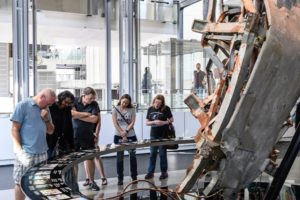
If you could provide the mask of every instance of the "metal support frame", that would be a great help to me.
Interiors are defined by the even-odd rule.
[[[14,73],[14,86],[15,100],[14,98],[15,104],[20,101],[29,96],[29,52],[28,48],[29,44],[28,33],[28,0],[14,0],[13,3],[13,51]]]
[[[106,34],[106,80],[107,78],[106,85],[106,94],[107,100],[106,98],[107,103],[107,107],[109,110],[112,106],[112,89],[111,84],[112,86],[111,69],[111,0],[106,0],[105,3],[105,20],[106,30],[105,28]]]
[[[33,94],[34,96],[37,92],[37,61],[37,28],[36,11],[36,0],[32,0],[32,40],[32,61],[33,79]]]
[[[120,95],[124,89],[124,77],[122,69],[124,68],[124,60],[123,47],[124,49],[123,40],[124,42],[123,37],[124,30],[123,25],[123,19],[124,15],[122,7],[124,2],[125,1],[121,0],[117,2],[119,2],[119,86],[118,90],[120,91],[118,93],[120,97]]]
[[[119,50],[120,58],[120,90],[119,88],[120,95],[127,93],[131,96],[133,101],[137,101],[138,97],[138,88],[139,90],[138,83],[139,83],[138,76],[138,61],[139,53],[138,51],[139,37],[140,39],[138,29],[139,29],[138,8],[139,4],[138,1],[120,1],[119,8],[120,13],[119,16],[119,42],[120,52]]]
[[[177,21],[177,37],[179,40],[183,40],[184,35],[183,32],[183,10],[179,5],[177,9],[178,10]],[[183,80],[184,71],[183,68],[184,59],[183,55],[179,55],[179,76],[178,74],[179,80],[179,87],[180,93],[183,93],[183,87],[184,89]],[[183,48],[183,44],[181,47]]]
[[[182,9],[191,5],[200,1],[201,0],[183,0],[181,1],[180,2],[180,8]]]
[[[127,1],[127,23],[128,29],[127,36],[128,46],[127,44],[128,58],[128,66],[127,64],[128,70],[128,92],[132,97],[133,95],[133,70],[133,46],[134,48],[133,41],[133,2],[130,0],[131,1]]]
[[[141,74],[141,70],[140,66],[141,66],[140,54],[141,54],[139,46],[140,46],[140,18],[139,20],[140,13],[140,9],[139,11],[140,5],[140,1],[134,1],[134,13],[135,13],[133,17],[134,17],[134,33],[135,39],[134,43],[135,49],[134,56],[135,54],[134,70],[134,74],[135,80],[134,78],[134,83],[133,100],[134,102],[138,102],[139,93],[139,89],[141,85],[141,78],[139,75]]]
[[[266,200],[273,199],[277,199],[277,198],[284,183],[288,174],[289,174],[291,168],[297,156],[300,149],[300,127],[298,123],[298,128],[297,128],[292,140],[279,167],[276,171],[274,178],[268,190],[264,199]]]

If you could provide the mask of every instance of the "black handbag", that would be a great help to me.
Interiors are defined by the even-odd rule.
[[[176,134],[175,129],[172,123],[170,123],[168,127],[167,139],[172,139],[176,138]],[[169,144],[171,145],[166,145],[166,148],[169,149],[178,149],[179,145],[177,144]]]

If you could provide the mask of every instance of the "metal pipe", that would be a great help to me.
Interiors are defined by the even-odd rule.
[[[19,28],[18,25],[19,20],[18,18],[20,10],[19,6],[19,2],[18,0],[14,0],[12,8],[13,8],[13,33],[13,88],[14,98],[14,102],[15,106],[19,101],[23,100],[22,99],[20,87],[22,87],[22,83],[20,79],[21,79],[20,75],[19,60],[19,48],[18,50],[19,42],[19,36],[18,38],[19,32],[18,33]]]
[[[33,94],[34,96],[37,92],[37,57],[37,28],[36,11],[36,0],[32,0],[32,35],[32,61],[33,79]]]
[[[23,17],[22,24],[22,29],[23,31],[21,33],[23,38],[23,42],[22,46],[23,52],[20,54],[23,54],[22,63],[23,61],[23,79],[24,85],[23,83],[24,94],[23,98],[29,97],[29,87],[30,89],[29,80],[29,39],[28,20],[28,0],[24,0],[22,6],[22,19]]]
[[[134,102],[138,102],[140,84],[141,82],[141,78],[139,75],[141,74],[140,59],[140,19],[139,20],[140,13],[140,9],[139,11],[140,5],[140,1],[135,1],[134,6],[134,13],[135,13],[134,17],[135,27],[134,25],[135,39],[135,43],[134,41],[135,49],[135,60],[134,65],[135,63],[134,72],[134,77],[135,77],[134,81],[135,89],[133,97]]]
[[[184,35],[183,30],[183,25],[184,27],[183,20],[183,9],[181,9],[179,5],[178,6],[177,11],[178,9],[177,18],[177,38],[181,41],[183,42]],[[179,87],[180,93],[183,93],[184,83],[183,85],[184,79],[183,81],[184,72],[183,67],[184,59],[183,54],[180,54],[179,57],[179,67],[178,65],[179,71]],[[180,48],[183,48],[183,45],[180,45]],[[183,49],[181,49],[179,50],[183,52]]]
[[[109,110],[112,106],[112,89],[111,84],[112,86],[111,69],[111,0],[106,0],[105,3],[105,12],[106,36],[106,79],[107,79],[106,83],[106,87],[107,93],[106,92],[107,102],[107,107]]]
[[[133,4],[131,0],[127,2],[128,8],[127,18],[128,20],[128,33],[127,37],[128,41],[128,50],[127,48],[128,54],[128,92],[132,97],[133,95]]]
[[[124,78],[123,73],[124,65],[123,60],[124,62],[124,57],[123,53],[124,51],[123,49],[124,47],[123,42],[124,44],[123,36],[123,32],[124,30],[123,25],[123,21],[124,13],[121,11],[123,10],[122,8],[124,1],[122,0],[121,0],[117,2],[119,2],[119,83],[118,94],[120,98],[120,92],[121,94],[124,89]]]

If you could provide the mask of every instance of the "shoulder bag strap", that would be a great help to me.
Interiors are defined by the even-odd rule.
[[[125,122],[129,125],[130,124],[125,118],[123,114],[118,110],[116,106],[113,106],[113,107],[121,116]]]

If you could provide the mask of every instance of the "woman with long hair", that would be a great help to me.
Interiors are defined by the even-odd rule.
[[[112,112],[112,118],[115,129],[114,142],[116,144],[120,144],[126,142],[133,142],[137,141],[137,139],[134,128],[134,125],[136,117],[136,112],[131,102],[131,97],[127,94],[123,94],[119,100],[118,104],[114,108]],[[124,169],[124,151],[118,151],[117,154],[117,167],[118,181],[118,185],[123,185]],[[130,161],[130,165],[131,177],[133,181],[137,180],[137,166],[136,153],[136,149],[129,150]]]
[[[173,122],[173,117],[170,109],[165,103],[165,99],[163,95],[157,95],[152,102],[152,106],[148,108],[146,119],[146,125],[151,126],[150,136],[151,140],[167,138],[168,131],[169,127],[168,128],[169,124]],[[165,146],[150,146],[150,159],[148,169],[148,173],[146,174],[145,179],[150,179],[154,177],[157,153],[159,150],[161,175],[160,175],[159,179],[166,179],[168,176],[167,170],[168,170],[167,154],[167,150]]]

